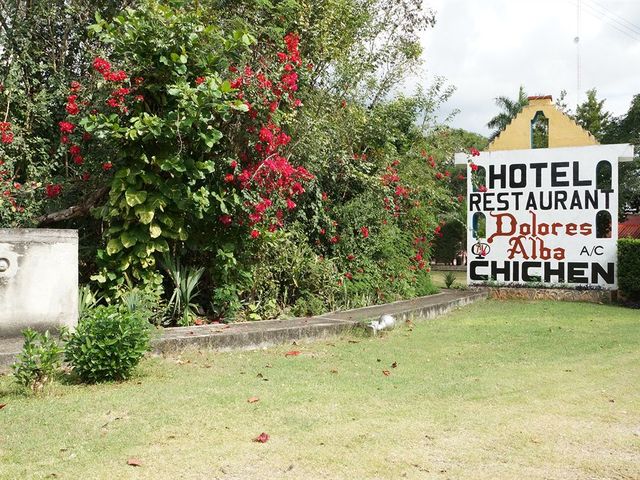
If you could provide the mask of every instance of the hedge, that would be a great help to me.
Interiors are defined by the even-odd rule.
[[[630,298],[640,298],[640,239],[623,238],[618,240],[618,284],[619,288],[624,294]]]

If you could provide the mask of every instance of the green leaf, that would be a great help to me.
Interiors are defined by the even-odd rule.
[[[154,223],[155,224],[151,224],[149,230],[151,238],[155,238],[159,237],[162,233],[162,229],[159,225]]]
[[[128,189],[125,193],[125,199],[127,204],[131,207],[144,203],[147,197],[147,192],[143,190],[137,191],[132,189]]]
[[[150,209],[145,206],[136,208],[135,213],[138,218],[142,224],[150,224],[154,217],[154,210]]]
[[[111,239],[107,244],[106,250],[108,255],[112,255],[122,250],[123,246],[120,240],[121,239]]]
[[[133,246],[137,243],[137,237],[132,233],[128,231],[124,231],[120,236],[120,240],[122,244],[125,248],[129,248]]]

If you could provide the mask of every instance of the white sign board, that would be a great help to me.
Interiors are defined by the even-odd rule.
[[[579,147],[481,152],[478,156],[456,155],[456,163],[469,162],[467,178],[467,219],[468,231],[467,252],[468,258],[467,279],[469,284],[485,284],[520,285],[534,282],[553,286],[616,289],[617,285],[618,179],[618,160],[633,156],[633,146],[617,144]]]

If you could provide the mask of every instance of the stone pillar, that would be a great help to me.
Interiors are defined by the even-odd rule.
[[[29,327],[39,330],[56,330],[61,324],[72,328],[78,323],[78,230],[36,229],[0,229],[0,338],[18,336],[22,330]]]

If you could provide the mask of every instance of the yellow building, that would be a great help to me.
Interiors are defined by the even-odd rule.
[[[529,103],[489,145],[486,151],[511,150],[538,148],[548,148],[599,145],[598,141],[589,133],[568,116],[556,108],[552,101],[552,96],[534,96],[528,97]]]

